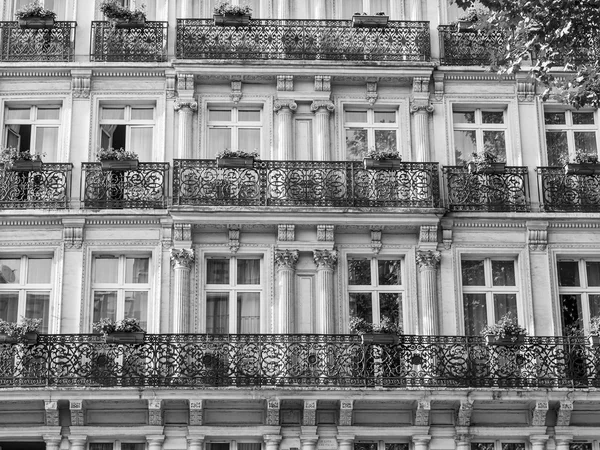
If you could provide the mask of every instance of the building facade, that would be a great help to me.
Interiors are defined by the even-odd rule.
[[[498,75],[485,70],[486,47],[502,44],[502,37],[457,30],[457,8],[440,0],[253,0],[250,22],[228,26],[212,18],[214,0],[146,0],[147,22],[138,26],[111,25],[99,12],[99,0],[41,0],[58,15],[52,28],[22,28],[13,15],[27,1],[3,0],[0,28],[0,117],[3,145],[44,156],[42,167],[6,167],[0,174],[0,318],[13,322],[23,317],[43,319],[41,333],[35,344],[0,343],[0,445],[3,449],[146,450],[526,450],[598,450],[600,435],[600,351],[588,338],[591,320],[600,313],[600,179],[594,167],[563,169],[578,152],[598,155],[600,117],[597,110],[573,110],[553,101],[544,103],[525,75]],[[99,319],[136,317],[147,332],[141,343],[109,343],[91,327]],[[387,317],[402,327],[404,334],[390,343],[371,342],[349,332],[352,316],[377,324]],[[529,331],[523,343],[487,344],[479,331],[509,313]],[[136,168],[105,168],[95,159],[98,148],[130,149],[140,156]],[[472,152],[492,152],[503,167],[468,170]],[[225,162],[215,157],[226,149],[259,153],[255,160]],[[402,160],[363,161],[369,151],[397,151]],[[381,10],[387,13],[385,24],[371,24]]]

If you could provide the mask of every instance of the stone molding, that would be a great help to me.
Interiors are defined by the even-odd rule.
[[[278,225],[278,236],[277,240],[280,241],[284,242],[293,241],[295,240],[295,225],[285,224],[282,224]]]
[[[314,79],[314,90],[317,91],[324,91],[328,92],[331,91],[331,76],[323,75],[316,75]]]
[[[317,225],[317,241],[321,241],[332,242],[334,241],[334,236],[335,226],[333,225]]]

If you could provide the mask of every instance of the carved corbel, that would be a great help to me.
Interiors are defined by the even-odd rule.
[[[240,230],[239,226],[229,226],[228,229],[228,239],[230,251],[233,253],[237,253],[240,247]]]
[[[194,89],[194,75],[189,73],[181,73],[177,75],[177,89],[179,96],[184,97],[193,97]]]
[[[295,225],[285,224],[281,224],[279,225],[278,226],[278,241],[294,241],[295,239]]]
[[[324,91],[328,92],[331,91],[331,76],[317,75],[314,80],[314,90],[317,91]]]
[[[470,426],[471,422],[471,418],[473,410],[473,402],[468,400],[464,401],[461,401],[459,408],[457,412],[457,425],[459,426],[466,427]]]
[[[302,423],[303,426],[316,426],[316,420],[317,400],[305,400],[304,403]]]
[[[84,417],[83,400],[69,400],[69,406],[71,421],[71,426],[84,426]]]
[[[72,76],[71,85],[74,98],[79,99],[86,99],[90,98],[92,70],[74,69],[71,72],[71,78]]]
[[[85,219],[76,219],[64,218],[62,222],[63,222],[63,239],[66,249],[81,249],[82,247],[84,232]]]
[[[189,400],[189,416],[190,426],[199,426],[203,425],[203,400]]]
[[[340,404],[339,426],[351,426],[352,424],[353,404],[353,400],[347,399],[342,401],[341,399]]]
[[[548,401],[537,401],[533,410],[532,422],[532,426],[545,426],[546,422],[546,418],[549,408]]]
[[[374,254],[378,254],[383,246],[382,241],[382,228],[376,227],[378,228],[371,228],[370,232],[371,234],[371,247],[372,251]]]
[[[279,425],[280,421],[280,402],[277,398],[272,398],[267,400],[267,412],[266,425]]]
[[[57,403],[57,401],[44,401],[45,419],[45,426],[59,426],[59,413]]]
[[[149,425],[163,425],[162,412],[162,401],[157,399],[152,400],[148,400]]]
[[[190,241],[191,243],[192,237],[191,228],[191,224],[183,223],[175,223],[174,226],[174,241]]]
[[[278,75],[277,78],[277,91],[293,91],[294,89],[294,78],[293,76],[283,75]]]
[[[242,81],[237,80],[231,82],[231,92],[230,97],[232,101],[236,104],[241,100],[243,94],[242,93]]]
[[[366,99],[372,107],[374,105],[378,97],[377,88],[377,82],[373,81],[368,81],[366,84]]]
[[[430,415],[431,405],[430,401],[426,400],[420,400],[417,405],[416,413],[415,418],[415,426],[429,426],[429,421]]]
[[[334,234],[335,226],[333,225],[317,225],[317,241],[322,241],[333,242],[334,240]]]

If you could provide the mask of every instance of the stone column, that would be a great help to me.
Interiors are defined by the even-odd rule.
[[[188,436],[187,439],[187,450],[203,450],[204,438],[204,436]]]
[[[279,445],[282,439],[282,436],[278,435],[264,435],[265,449],[266,450],[279,450]]]
[[[330,136],[329,121],[330,113],[335,110],[334,104],[330,101],[314,101],[311,105],[311,109],[315,114],[315,125],[314,132],[316,137],[315,158],[317,160],[323,161],[331,159],[330,148]]]
[[[470,450],[470,448],[471,440],[472,436],[467,434],[457,434],[455,437],[455,449],[458,450]]]
[[[423,105],[419,104],[413,104],[411,107],[411,113],[413,114],[414,128],[414,139],[415,157],[418,162],[426,162],[431,161],[429,131],[429,116],[434,110],[433,106],[427,104]]]
[[[416,259],[419,266],[420,275],[421,299],[420,309],[419,313],[421,317],[420,332],[424,335],[437,335],[439,331],[437,317],[437,270],[441,256],[440,252],[429,250],[427,251],[417,251]]]
[[[414,450],[428,450],[430,439],[431,441],[431,436],[427,435],[420,435],[416,436],[413,436],[412,438],[414,445]]]
[[[70,445],[70,450],[85,450],[86,445],[87,437],[86,435],[69,435],[68,438]]]
[[[313,253],[313,258],[317,267],[316,280],[316,326],[315,333],[320,334],[334,334],[334,315],[333,311],[334,291],[334,270],[337,263],[337,251],[333,250],[315,250]]]
[[[162,450],[163,440],[164,442],[165,436],[163,435],[152,435],[146,437],[148,445],[148,450]]]
[[[297,104],[292,100],[275,100],[274,109],[277,113],[278,119],[278,160],[294,160],[293,147],[293,125],[292,120],[293,112],[297,110]]]
[[[178,125],[178,146],[179,148],[176,157],[183,159],[189,159],[193,158],[193,137],[192,132],[194,111],[198,110],[198,105],[196,101],[183,101],[179,99],[174,103],[174,108],[178,113],[179,122]]]
[[[545,435],[533,435],[529,437],[529,438],[532,445],[532,450],[545,450],[546,446],[546,443],[549,438],[549,436]]]
[[[294,332],[295,316],[295,270],[299,255],[298,250],[277,250],[275,254],[275,260],[277,267],[278,293],[279,294],[278,313],[276,327],[277,333],[284,334],[289,334]]]
[[[316,446],[318,441],[318,437],[315,433],[315,435],[309,435],[309,436],[301,434],[300,437],[301,450],[316,450]]]
[[[193,249],[171,249],[170,255],[173,266],[173,321],[171,333],[188,333],[190,307],[189,301],[190,299],[190,273],[195,259]]]
[[[555,449],[558,450],[569,450],[570,443],[571,443],[573,439],[573,435],[560,435],[556,434],[554,438],[555,442]]]
[[[337,436],[338,444],[338,450],[353,450],[354,446],[354,442],[355,436],[343,436],[339,435]]]

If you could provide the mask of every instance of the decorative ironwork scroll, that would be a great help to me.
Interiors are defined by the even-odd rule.
[[[442,25],[438,27],[440,43],[440,55],[441,64],[446,65],[485,65],[491,63],[490,49],[504,48],[505,37],[501,31],[477,32],[458,32],[456,25]]]
[[[81,197],[85,208],[104,208],[109,209],[132,208],[165,208],[167,203],[167,196],[169,163],[144,163],[140,162],[137,170],[117,171],[102,171],[100,163],[82,163],[82,173]]]
[[[538,186],[541,204],[541,208],[545,211],[600,211],[600,175],[566,175],[563,167],[537,167],[538,179]]]
[[[53,29],[39,29],[21,28],[16,21],[0,22],[0,61],[63,61],[68,62],[73,61],[75,49],[75,34],[76,22],[60,21],[55,21]]]
[[[136,28],[116,28],[111,26],[109,22],[92,21],[90,57],[92,61],[148,62],[161,62],[167,60],[167,35],[168,23],[159,21],[146,21],[142,27]]]
[[[463,166],[445,166],[443,170],[447,184],[448,208],[452,211],[508,211],[525,212],[530,210],[529,197],[529,185],[527,167],[507,167],[504,173],[471,173]]]
[[[233,27],[215,26],[213,19],[178,19],[176,53],[178,59],[200,59],[204,58],[219,59],[343,60],[380,61],[430,61],[430,39],[429,22],[389,21],[387,27],[365,28],[353,28],[350,20],[279,20],[263,19],[251,20],[249,25]]]
[[[439,206],[438,163],[401,163],[396,169],[364,169],[362,161],[255,161],[252,168],[218,168],[215,160],[174,160],[174,205],[302,206],[333,206],[346,207],[350,206],[379,207],[383,206],[433,208]]]
[[[41,170],[34,170],[26,172],[17,172],[9,170],[0,170],[0,207],[5,208],[68,208],[71,192],[72,163],[43,163]]]

